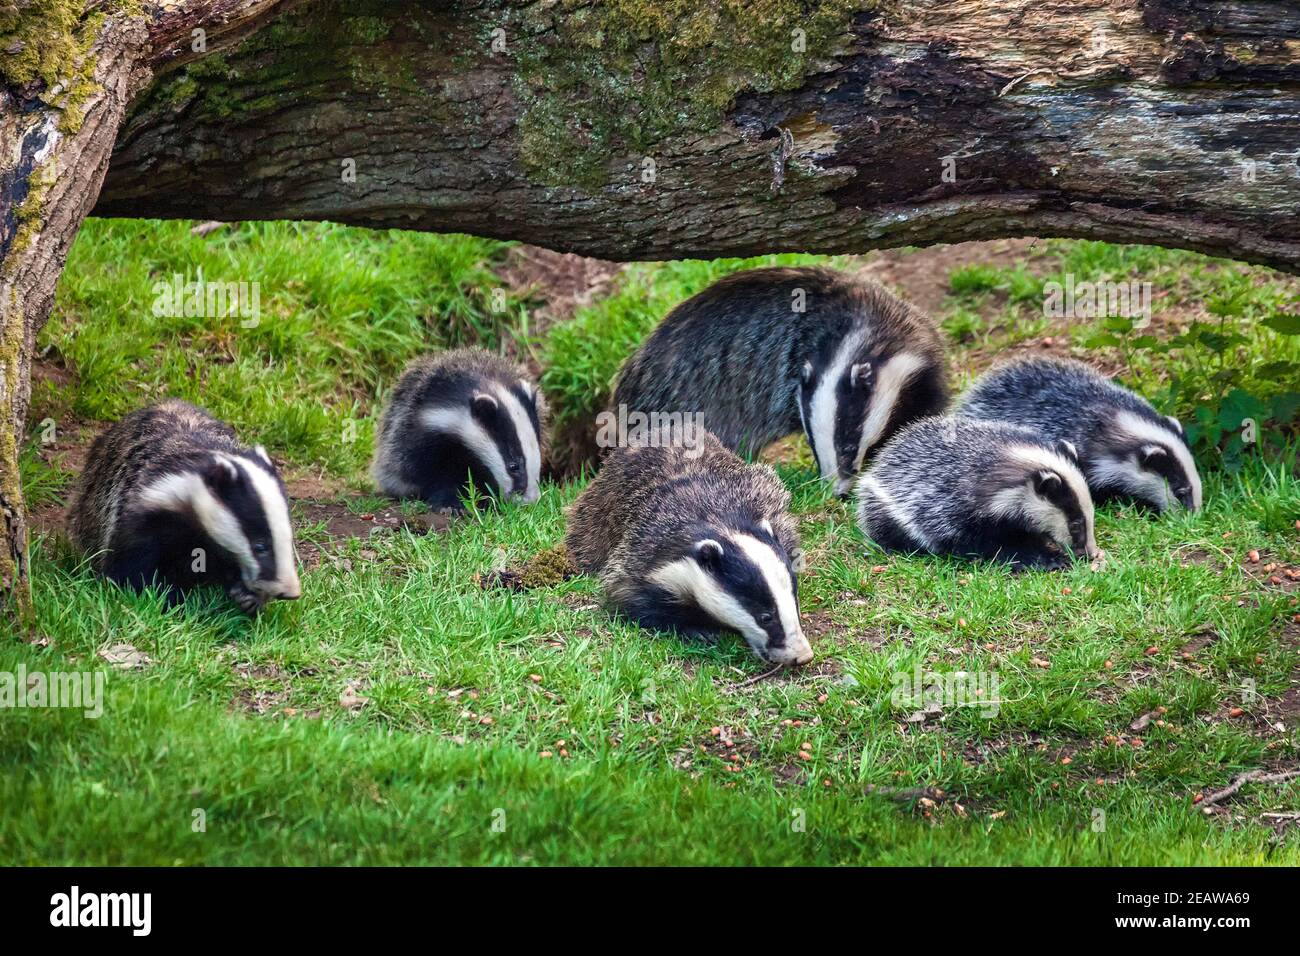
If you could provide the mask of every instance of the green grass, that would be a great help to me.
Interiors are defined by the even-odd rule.
[[[328,224],[248,223],[201,238],[191,234],[189,222],[89,221],[76,242],[58,292],[56,310],[43,336],[77,372],[80,385],[70,396],[48,389],[36,396],[56,417],[111,421],[143,403],[168,394],[196,401],[226,420],[239,421],[243,434],[285,454],[293,462],[350,474],[363,467],[370,448],[369,407],[411,357],[431,348],[477,342],[493,348],[520,331],[520,305],[509,295],[493,296],[502,286],[488,266],[505,244],[482,239],[391,231],[377,234]],[[189,281],[259,283],[260,314],[254,328],[238,313],[220,317],[155,315],[159,283],[170,284],[176,274]]]
[[[857,532],[849,508],[830,497],[803,455],[780,468],[793,493],[811,565],[799,588],[817,659],[810,668],[753,682],[765,669],[734,639],[694,646],[611,619],[586,578],[521,593],[479,587],[476,576],[560,543],[564,509],[582,487],[547,485],[538,505],[477,512],[426,538],[403,532],[343,543],[334,558],[304,575],[305,597],[248,620],[214,594],[169,611],[156,594],[127,595],[95,579],[59,537],[37,541],[33,554],[35,602],[44,645],[0,643],[0,672],[97,668],[101,649],[127,642],[152,658],[140,672],[108,671],[103,717],[55,709],[0,711],[0,854],[13,863],[337,863],[1300,864],[1297,830],[1275,837],[1258,814],[1300,805],[1300,784],[1246,787],[1225,816],[1207,817],[1191,807],[1192,794],[1222,787],[1239,770],[1300,763],[1296,734],[1267,730],[1298,669],[1294,598],[1245,559],[1300,565],[1300,492],[1287,456],[1250,455],[1236,472],[1207,472],[1205,511],[1154,519],[1119,508],[1102,509],[1096,538],[1109,555],[1105,569],[1011,576],[1001,567],[884,555]],[[78,241],[45,342],[66,358],[73,384],[38,392],[33,417],[110,419],[162,392],[195,396],[290,462],[355,481],[370,435],[341,451],[331,437],[340,414],[366,415],[408,353],[470,332],[432,321],[461,303],[483,322],[501,247],[478,240],[299,226],[244,226],[202,250],[183,224],[92,224]],[[637,265],[613,293],[537,343],[551,390],[583,402],[663,310],[739,262]],[[150,278],[184,257],[230,256],[225,273],[260,279],[265,303],[287,295],[311,318],[287,320],[276,360],[232,330],[233,345],[216,341],[210,327],[148,315]],[[993,716],[957,706],[918,723],[890,702],[897,676],[917,668],[998,678],[1001,704]],[[943,322],[973,330],[955,361],[995,344],[1010,308],[997,276],[959,278]],[[1155,251],[1133,268],[1181,271],[1171,293],[1198,315],[1223,287],[1210,260]],[[62,497],[68,477],[33,450],[24,456],[24,487],[44,505]],[[935,786],[954,796],[927,810],[867,790]],[[289,426],[323,404],[330,428]],[[1103,255],[1085,243],[1060,243],[1053,256]],[[1171,376],[1188,360],[1173,352],[1151,356]],[[517,311],[488,335],[525,334]],[[345,502],[354,514],[383,504],[367,494]],[[1128,724],[1160,706],[1167,710],[1138,734]],[[1140,737],[1143,746],[1114,746],[1113,736]],[[1258,284],[1284,281],[1253,269]]]

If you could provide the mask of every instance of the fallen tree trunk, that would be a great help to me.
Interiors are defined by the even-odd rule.
[[[61,0],[18,0],[18,18],[76,8],[70,29],[94,66],[61,92],[52,71],[0,69],[5,85],[0,111],[0,288],[4,297],[0,508],[0,594],[22,578],[22,502],[15,471],[33,335],[45,318],[68,245],[87,207],[104,216],[327,219],[369,226],[464,231],[618,259],[735,255],[777,250],[837,252],[1018,235],[1070,236],[1186,247],[1300,272],[1300,11],[1281,0],[766,0],[762,2],[469,0],[438,5],[367,0],[197,0],[144,7]],[[12,38],[0,13],[0,54]],[[203,50],[192,43],[196,28],[209,31]],[[70,110],[86,118],[67,129]]]
[[[1073,236],[1180,246],[1295,270],[1300,262],[1300,11],[1285,2],[1169,0],[834,0],[737,4],[684,2],[485,2],[442,5],[320,2],[300,6],[236,50],[162,79],[138,105],[122,131],[96,215],[327,219],[372,226],[468,231],[607,258],[634,259],[747,254],[781,249],[831,252],[1023,234]]]

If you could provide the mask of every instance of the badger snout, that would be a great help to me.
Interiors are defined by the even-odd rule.
[[[849,477],[841,477],[836,480],[834,487],[836,496],[840,498],[847,498],[851,493],[855,484],[856,476]]]
[[[538,487],[534,485],[521,492],[516,492],[514,496],[517,500],[524,504],[532,504],[537,502],[540,497],[540,491]]]
[[[808,664],[813,658],[813,652],[810,644],[802,631],[788,639],[784,647],[776,648],[768,648],[765,655],[770,662],[787,666],[800,666]]]
[[[264,600],[282,599],[287,600],[298,600],[301,596],[301,587],[299,579],[295,576],[290,581],[268,580],[258,580],[249,584],[248,588]]]

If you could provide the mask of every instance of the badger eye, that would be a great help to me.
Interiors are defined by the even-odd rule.
[[[263,541],[258,541],[252,544],[252,551],[258,555],[266,555],[270,550],[269,545]]]
[[[758,622],[761,626],[766,627],[770,626],[774,620],[774,615],[768,611],[759,616]]]
[[[511,462],[507,468],[508,472],[513,476],[518,476],[522,471],[522,465],[518,462]]]

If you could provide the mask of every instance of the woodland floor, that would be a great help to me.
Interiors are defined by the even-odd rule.
[[[0,671],[107,670],[104,716],[64,710],[13,710],[0,715],[0,854],[14,863],[996,863],[1143,864],[1300,862],[1300,504],[1292,456],[1250,457],[1232,472],[1202,458],[1207,508],[1156,519],[1116,506],[1098,514],[1104,567],[1015,576],[998,567],[884,555],[854,528],[851,511],[817,482],[801,438],[768,450],[794,494],[810,565],[799,586],[815,663],[772,675],[734,639],[703,647],[638,630],[604,612],[592,581],[559,573],[550,561],[582,479],[547,484],[537,506],[490,508],[452,519],[376,497],[365,487],[372,412],[406,358],[431,344],[484,340],[542,371],[550,332],[571,322],[622,321],[622,310],[688,294],[731,263],[621,266],[474,239],[371,233],[331,226],[242,225],[194,236],[188,223],[90,223],[77,242],[43,346],[23,481],[33,505],[37,638],[0,645]],[[89,575],[62,535],[63,500],[101,423],[167,393],[202,401],[282,462],[294,504],[306,596],[248,620],[214,594],[169,611],[156,595],[129,596]],[[1299,299],[1295,279],[1188,254],[1025,239],[834,259],[885,283],[944,321],[961,381],[1010,350],[1072,354],[1154,390],[1188,364],[1185,355],[1089,346],[1087,323],[1042,317],[1042,282],[1066,269],[1090,276],[1155,278],[1157,307],[1149,333],[1167,341],[1201,320],[1228,290],[1245,302],[1241,324]],[[261,281],[262,324],[155,316],[151,283],[175,273]],[[913,670],[996,678],[998,706],[895,706],[892,691]],[[1252,328],[1242,350],[1295,358],[1295,344]],[[1251,770],[1278,776],[1219,799],[1235,776]]]

